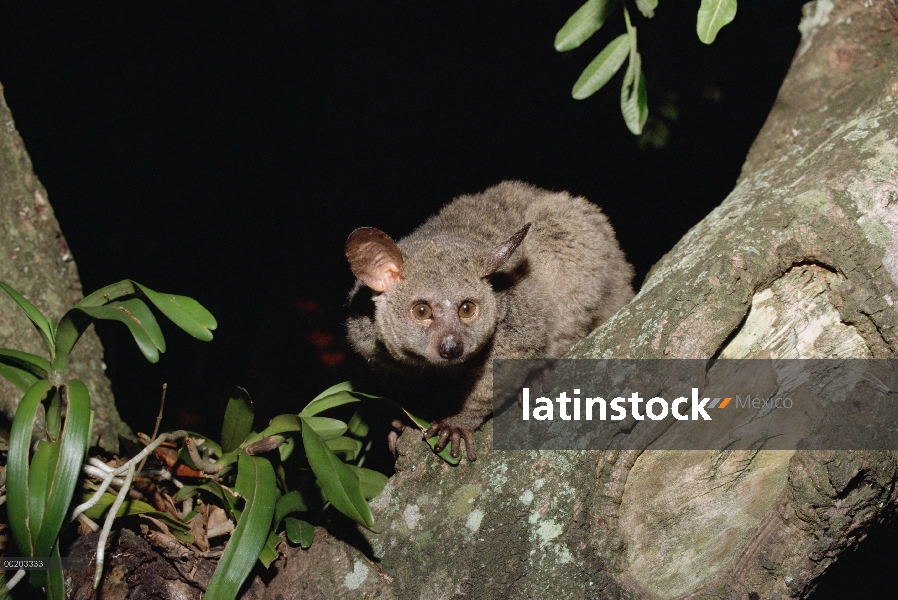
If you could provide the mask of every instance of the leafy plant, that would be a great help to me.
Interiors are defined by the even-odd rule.
[[[638,135],[642,133],[648,114],[648,109],[645,77],[642,71],[641,57],[637,49],[636,29],[631,23],[629,11],[623,7],[626,32],[612,40],[585,69],[573,86],[572,95],[575,99],[585,99],[599,90],[619,71],[625,60],[629,60],[622,84],[620,104],[625,124],[632,133]],[[618,5],[619,0],[588,0],[568,20],[557,34],[555,40],[555,48],[559,53],[577,48],[602,27]],[[696,28],[699,39],[706,44],[712,44],[720,29],[732,21],[736,14],[737,0],[702,0],[698,13]],[[653,17],[659,0],[634,0],[638,9],[646,19]]]
[[[164,339],[155,318],[145,302],[147,300],[185,331],[202,340],[209,340],[216,325],[213,316],[197,302],[189,297],[158,293],[129,279],[97,291],[76,304],[55,325],[32,304],[7,284],[0,282],[0,287],[26,314],[37,330],[48,353],[48,358],[12,349],[0,348],[0,373],[24,392],[12,423],[7,468],[8,514],[13,537],[20,551],[31,557],[59,556],[58,537],[74,493],[91,434],[92,416],[88,391],[85,385],[76,378],[65,382],[64,375],[68,357],[81,335],[95,318],[121,321],[128,327],[144,356],[155,363],[165,348]],[[64,598],[61,571],[32,571],[32,585],[45,587],[50,598]],[[40,404],[45,406],[46,434],[31,454],[31,443]]]
[[[389,403],[395,411],[402,409],[388,400],[354,391],[349,381],[331,387],[314,398],[300,413],[279,415],[259,432],[253,431],[254,409],[248,393],[240,388],[227,404],[220,444],[183,431],[162,434],[124,465],[114,468],[93,462],[91,466],[103,483],[82,482],[81,503],[69,518],[82,514],[95,519],[105,515],[104,536],[117,516],[144,515],[163,523],[172,537],[186,544],[196,542],[188,522],[198,513],[194,509],[179,520],[143,502],[124,499],[136,466],[165,442],[180,442],[180,448],[168,466],[177,475],[179,464],[185,468],[180,477],[196,477],[201,483],[182,486],[172,501],[183,502],[197,497],[219,504],[236,525],[206,592],[208,598],[234,599],[257,559],[267,567],[276,557],[282,529],[290,542],[308,549],[315,533],[310,521],[330,505],[365,528],[374,528],[374,518],[367,501],[382,492],[388,477],[363,465],[371,445],[367,425],[357,410],[347,422],[324,414],[360,402]],[[70,310],[55,327],[28,301],[2,282],[0,287],[25,311],[44,340],[50,359],[10,349],[0,349],[0,373],[25,391],[13,422],[8,465],[9,515],[14,538],[20,549],[32,557],[59,556],[58,537],[76,489],[88,445],[91,415],[86,387],[78,380],[62,381],[69,352],[93,318],[125,322],[145,357],[154,363],[166,346],[146,299],[187,332],[202,340],[211,339],[216,320],[200,304],[190,298],[157,293],[128,279],[91,294]],[[61,571],[34,571],[32,584],[45,587],[50,598],[64,597]],[[30,440],[41,403],[47,406],[47,440],[40,441],[29,462]],[[315,484],[289,490],[286,466],[292,460]],[[118,496],[105,491],[115,477],[126,476]],[[101,580],[103,557],[101,551],[97,558],[96,585]],[[449,463],[457,464],[448,447],[438,454]],[[426,421],[408,415],[422,431],[430,426]],[[439,437],[427,440],[433,448]]]

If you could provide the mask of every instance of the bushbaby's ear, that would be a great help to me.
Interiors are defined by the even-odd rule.
[[[403,264],[402,254],[393,240],[385,233],[375,228],[363,227],[352,232],[345,243],[345,253],[349,261],[352,272],[367,286],[377,292],[388,292],[394,284],[403,278],[401,272]]]
[[[522,242],[530,229],[532,223],[527,223],[526,225],[504,242],[493,249],[487,257],[485,270],[481,277],[484,278],[489,277],[495,273],[507,260],[512,255]]]

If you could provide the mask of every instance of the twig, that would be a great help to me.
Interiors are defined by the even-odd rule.
[[[167,390],[167,383],[163,383],[159,411],[157,415],[153,433],[151,437],[156,439],[162,418]],[[147,457],[145,456],[137,469],[138,473],[142,471]]]

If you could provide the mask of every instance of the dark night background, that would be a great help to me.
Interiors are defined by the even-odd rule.
[[[741,2],[736,18],[709,48],[694,34],[697,4],[662,1],[653,20],[631,12],[638,30],[652,118],[671,133],[663,149],[641,142],[627,131],[619,110],[620,73],[600,93],[585,101],[572,100],[569,90],[586,64],[625,26],[619,12],[582,48],[562,55],[553,50],[554,35],[583,0],[548,2],[367,2],[184,3],[4,3],[0,9],[0,76],[7,100],[78,265],[85,293],[127,277],[162,291],[194,296],[220,321],[213,343],[204,344],[163,323],[169,350],[155,366],[144,361],[124,327],[100,326],[109,374],[121,413],[135,430],[151,431],[163,381],[169,384],[165,430],[183,426],[213,434],[218,431],[227,397],[237,384],[248,388],[262,417],[297,410],[321,389],[346,378],[347,348],[342,336],[345,296],[353,280],[342,253],[343,240],[354,228],[370,224],[400,238],[457,194],[476,192],[509,177],[586,196],[604,207],[641,282],[649,268],[732,190],[748,148],[768,113],[797,46],[801,1]],[[896,566],[882,562],[889,530],[873,556],[876,539],[835,567],[824,598],[853,596],[851,584]]]

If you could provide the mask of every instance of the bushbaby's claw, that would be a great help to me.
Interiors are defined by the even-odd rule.
[[[388,434],[388,448],[394,457],[398,457],[398,451],[397,447],[399,435],[405,430],[406,426],[400,419],[394,419],[391,423],[392,430]]]
[[[436,435],[440,436],[434,448],[435,452],[440,452],[450,443],[450,453],[453,458],[459,458],[461,447],[461,441],[463,438],[465,444],[466,454],[468,461],[472,462],[476,460],[476,454],[474,450],[474,445],[473,430],[465,428],[452,426],[439,421],[432,423],[424,435],[426,440]]]

